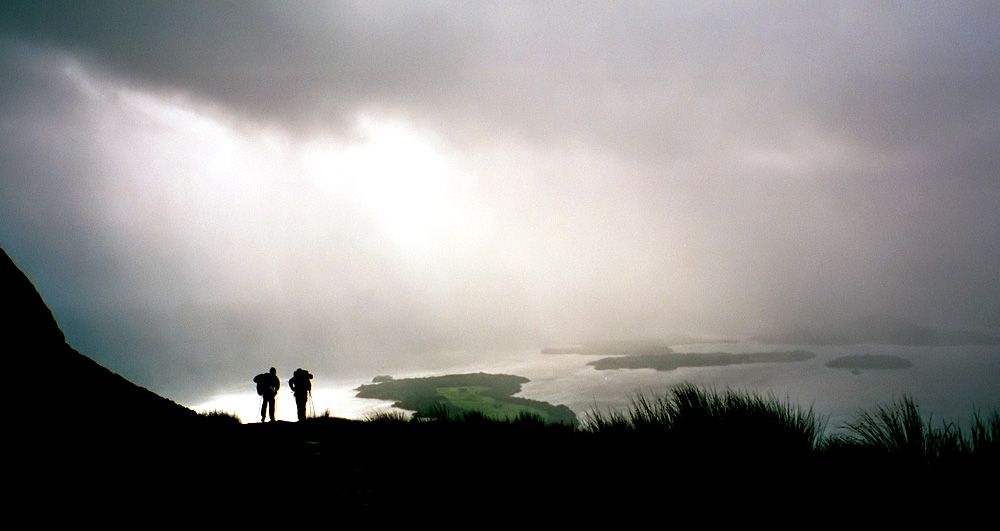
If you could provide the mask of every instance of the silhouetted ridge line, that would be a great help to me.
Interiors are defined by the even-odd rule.
[[[112,437],[110,431],[144,428],[197,420],[199,416],[193,411],[131,382],[78,352],[68,345],[52,313],[35,287],[4,250],[0,248],[0,283],[3,287],[4,330],[0,338],[16,375],[13,379],[16,396],[27,397],[27,407],[14,412],[26,424],[49,431],[62,431],[86,426],[85,438]]]
[[[35,348],[65,344],[65,336],[59,328],[51,312],[34,286],[27,277],[14,263],[4,250],[0,247],[0,277],[3,287],[3,297],[2,301],[5,318],[5,329],[2,340],[11,348],[7,354],[16,357],[16,348],[36,343]]]

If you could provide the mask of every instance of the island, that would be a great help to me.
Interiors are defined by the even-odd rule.
[[[844,369],[852,369],[852,372],[859,373],[862,369],[871,370],[904,369],[912,366],[911,362],[903,358],[890,355],[881,355],[866,354],[862,355],[851,355],[837,358],[826,363],[825,366],[833,368]]]
[[[395,379],[381,375],[372,383],[359,386],[356,397],[389,400],[395,400],[394,407],[411,411],[419,418],[433,418],[444,412],[451,418],[463,416],[471,412],[477,412],[491,418],[513,420],[524,414],[535,416],[550,424],[565,424],[575,426],[579,423],[574,412],[565,405],[554,405],[546,402],[522,398],[514,396],[529,379],[515,375],[479,373],[446,375],[421,378]]]
[[[780,363],[805,361],[815,357],[814,353],[802,350],[780,352],[763,352],[739,354],[719,352],[713,353],[691,353],[647,354],[604,358],[588,363],[597,370],[628,369],[639,369],[648,368],[660,371],[670,371],[682,367],[700,367],[723,366],[739,364],[764,363]]]
[[[614,356],[666,354],[673,353],[672,345],[717,344],[731,344],[739,342],[733,339],[708,339],[685,335],[671,335],[661,339],[596,341],[556,346],[549,346],[541,349],[541,354],[564,354]]]

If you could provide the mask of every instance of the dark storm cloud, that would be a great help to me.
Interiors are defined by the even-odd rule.
[[[618,149],[645,148],[647,156],[709,148],[728,138],[783,144],[804,132],[899,149],[950,138],[958,131],[979,130],[992,124],[998,74],[997,43],[990,33],[995,11],[982,4],[883,6],[845,3],[773,8],[749,5],[724,8],[639,2],[626,7],[585,4],[497,5],[299,2],[292,8],[279,3],[149,2],[35,2],[8,6],[2,29],[32,42],[64,49],[131,82],[189,92],[247,115],[294,125],[335,125],[364,106],[385,106],[426,119],[450,119],[449,128],[485,128],[490,136],[498,132],[579,138]]]
[[[216,375],[214,351],[241,352],[246,372],[279,350],[356,352],[328,362],[340,369],[378,367],[380,360],[466,345],[570,341],[583,337],[655,336],[678,329],[751,335],[765,328],[876,313],[898,314],[931,324],[984,328],[1000,326],[1000,177],[1000,63],[999,12],[989,3],[852,3],[808,4],[596,3],[10,2],[0,10],[0,108],[4,140],[0,142],[0,242],[77,331],[67,333],[97,350],[125,342],[102,361],[144,383]],[[363,114],[429,131],[439,152],[473,177],[443,184],[456,208],[439,238],[407,255],[377,226],[378,208],[356,202],[340,189],[324,197],[268,151],[261,129],[290,145],[333,139],[358,143],[376,134],[357,125]],[[212,121],[195,148],[178,131],[201,119]],[[226,151],[244,154],[233,171],[207,170]],[[196,117],[161,118],[153,100],[191,111]],[[100,335],[109,322],[123,331],[117,340]],[[406,207],[397,197],[385,210]]]
[[[72,50],[81,59],[134,83],[147,84],[166,90],[188,92],[254,117],[306,127],[327,125],[351,116],[360,105],[387,100],[439,97],[440,89],[461,84],[456,64],[470,47],[459,30],[449,23],[448,8],[424,9],[417,5],[302,2],[290,7],[280,3],[158,2],[127,3],[99,1],[26,3],[9,6],[3,29],[37,44]]]

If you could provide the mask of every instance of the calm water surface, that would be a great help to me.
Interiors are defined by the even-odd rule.
[[[582,420],[587,411],[625,408],[636,393],[659,393],[684,382],[723,389],[729,388],[786,398],[827,418],[830,430],[855,417],[858,410],[892,402],[907,394],[915,398],[923,414],[934,422],[944,419],[966,422],[975,410],[1000,409],[1000,345],[949,347],[908,347],[875,345],[823,346],[769,345],[750,343],[685,345],[673,347],[676,352],[745,352],[809,350],[817,357],[803,362],[736,365],[721,367],[680,368],[670,372],[647,369],[596,370],[586,364],[600,357],[577,355],[543,355],[537,350],[484,354],[468,352],[442,354],[434,371],[417,370],[392,373],[396,379],[471,372],[516,374],[531,379],[518,396],[569,406]],[[374,374],[367,378],[336,380],[314,379],[314,401],[319,414],[328,409],[335,417],[360,418],[388,408],[392,402],[355,398],[354,388],[370,381]],[[237,413],[245,423],[259,420],[259,400],[252,388],[222,395],[192,408],[198,411],[220,409]],[[825,363],[839,357],[862,354],[887,354],[910,360],[912,367],[906,369],[853,371],[826,367]],[[283,389],[277,401],[278,419],[295,420],[293,396]]]

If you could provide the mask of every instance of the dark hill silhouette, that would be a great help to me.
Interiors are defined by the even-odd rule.
[[[22,271],[17,267],[4,250],[0,249],[0,284],[3,288],[4,331],[0,340],[14,369],[14,386],[18,396],[27,398],[26,408],[15,408],[26,423],[47,426],[57,417],[63,428],[80,425],[105,429],[124,423],[133,428],[200,421],[200,417],[193,411],[130,382],[73,349],[66,341],[51,312],[34,286]]]
[[[208,470],[200,456],[213,445],[193,443],[207,437],[191,438],[191,434],[224,434],[210,426],[213,421],[131,382],[71,348],[36,288],[5,252],[0,248],[0,286],[2,313],[0,335],[0,349],[5,355],[13,392],[7,392],[7,410],[13,413],[14,422],[5,428],[5,454],[13,465],[6,480],[17,488],[9,498],[10,507],[29,508],[44,500],[44,509],[82,507],[101,512],[108,510],[107,499],[137,507],[153,505],[174,487],[166,479],[173,473],[189,473],[196,470]],[[209,438],[223,444],[225,437]]]

